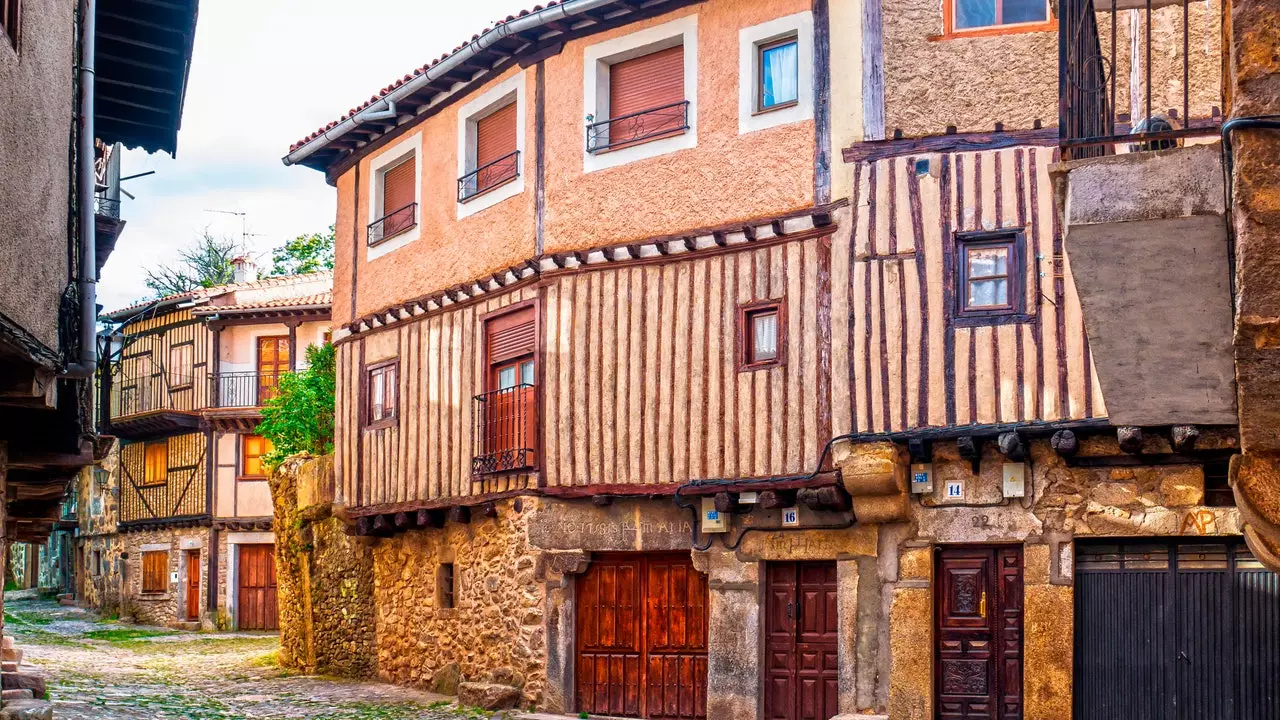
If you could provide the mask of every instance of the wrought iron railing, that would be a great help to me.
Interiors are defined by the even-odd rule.
[[[112,420],[158,411],[195,411],[201,409],[203,398],[193,376],[172,374],[165,372],[154,372],[149,374],[133,375],[117,375],[113,377],[110,400],[110,416]]]
[[[472,470],[473,474],[480,475],[531,468],[535,466],[536,456],[534,447],[536,436],[536,402],[535,385],[522,384],[509,388],[492,391],[475,396],[474,409],[476,424]]]
[[[648,140],[679,134],[689,129],[688,112],[689,100],[678,102],[611,118],[603,121],[588,123],[586,130],[586,150],[594,153],[639,143]]]
[[[517,178],[519,174],[519,158],[520,152],[517,150],[482,166],[458,179],[458,202],[464,202],[469,199]]]
[[[95,215],[119,220],[121,203],[120,199],[113,199],[100,194],[95,196]]]
[[[414,202],[393,211],[376,220],[368,225],[368,232],[367,245],[372,246],[414,227],[417,223],[417,214],[418,204]]]
[[[1221,119],[1220,40],[1215,30],[1220,0],[1061,0],[1059,11],[1059,141],[1067,159],[1111,154],[1116,145],[1126,145],[1132,150],[1155,150],[1175,146],[1188,137],[1217,134]]]
[[[264,406],[278,394],[279,379],[284,373],[276,372],[242,371],[218,373],[211,375],[210,405],[216,408],[252,408]]]

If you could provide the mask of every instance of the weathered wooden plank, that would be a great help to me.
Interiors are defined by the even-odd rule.
[[[690,291],[691,315],[687,328],[690,364],[688,375],[687,433],[688,477],[695,478],[706,477],[705,448],[708,425],[720,422],[705,415],[707,387],[707,351],[709,330],[707,320],[708,300],[707,296],[709,263],[706,259],[693,263]]]
[[[870,263],[859,260],[852,265],[852,270],[850,291],[851,298],[853,358],[850,363],[851,389],[854,402],[854,430],[865,431],[871,429],[869,368],[870,366],[869,342],[870,332],[869,321],[870,311],[869,307]]]
[[[784,366],[768,370],[768,394],[763,413],[758,413],[757,422],[768,429],[768,460],[766,473],[779,474],[785,472],[787,443],[784,415],[788,406],[787,402],[788,368]],[[770,249],[768,259],[770,270],[768,298],[784,298],[787,284],[786,269],[786,247],[776,246]],[[788,315],[802,310],[788,303]]]
[[[603,370],[601,365],[603,340],[602,335],[602,295],[603,276],[609,273],[592,273],[587,275],[588,303],[587,326],[584,330],[587,351],[586,376],[587,384],[586,405],[579,410],[586,413],[588,430],[587,457],[589,465],[589,483],[606,483],[603,472],[602,448],[602,380]]]
[[[819,449],[827,439],[818,437],[818,402],[817,397],[819,361],[819,346],[817,320],[818,294],[818,272],[817,239],[804,240],[802,251],[804,274],[803,279],[804,297],[799,310],[803,312],[802,332],[804,341],[804,360],[803,395],[797,394],[792,396],[803,408],[804,435],[803,446],[803,467],[812,468],[817,466]],[[792,466],[791,470],[799,470],[800,466]]]
[[[723,438],[726,426],[723,413],[724,381],[727,371],[723,358],[732,352],[733,342],[725,343],[726,332],[724,322],[724,258],[717,256],[708,261],[706,304],[707,312],[706,423],[706,440],[704,474],[709,477],[723,476],[724,461]]]
[[[645,388],[643,417],[645,437],[643,475],[645,484],[659,482],[658,458],[659,446],[662,442],[658,432],[659,376],[659,361],[660,355],[659,332],[662,321],[661,314],[661,289],[662,273],[659,267],[647,266],[643,269],[644,274],[646,311],[644,320],[645,330]]]
[[[573,280],[574,303],[571,333],[573,360],[571,412],[572,416],[572,435],[574,463],[574,483],[580,485],[586,485],[591,483],[590,459],[588,447],[589,427],[587,414],[580,410],[588,401],[588,368],[589,356],[587,347],[589,312],[591,297],[589,293],[588,276],[579,274]]]
[[[870,333],[868,340],[868,373],[870,430],[881,432],[888,430],[888,419],[885,413],[887,402],[883,378],[886,371],[884,367],[885,357],[883,331],[883,270],[882,263],[878,261],[867,262],[867,269],[869,278],[868,301],[868,325]]]
[[[852,351],[851,330],[852,309],[850,303],[849,289],[851,281],[850,270],[851,233],[849,227],[852,213],[847,209],[839,209],[837,213],[837,228],[832,238],[831,259],[831,310],[832,314],[831,331],[832,348],[831,367],[831,399],[832,435],[840,435],[853,431],[853,414],[849,372]]]
[[[613,482],[629,483],[628,438],[628,393],[630,348],[630,332],[629,315],[631,300],[629,271],[623,270],[610,275],[616,275],[612,281],[612,293],[607,285],[603,295],[611,308],[609,324],[612,342],[606,351],[606,366],[612,367],[612,387],[609,391],[612,412],[608,417],[612,425],[609,437],[612,449],[611,457]]]
[[[688,444],[690,425],[689,390],[690,374],[689,370],[690,348],[690,322],[692,310],[692,262],[681,262],[674,267],[675,301],[673,305],[674,351],[672,357],[671,432],[672,476],[674,481],[683,481],[689,479],[690,449]]]
[[[738,386],[735,356],[736,348],[726,348],[723,354],[723,415],[724,419],[723,468],[722,474],[727,477],[735,476],[739,466],[737,458],[738,439],[737,426],[737,390]],[[723,266],[722,321],[722,337],[727,338],[737,337],[733,333],[736,326],[736,300],[738,295],[737,284],[738,275],[737,264],[740,258],[737,254],[724,256]]]
[[[646,348],[644,333],[646,311],[644,278],[643,269],[632,267],[629,271],[630,296],[632,304],[630,314],[630,355],[629,362],[630,376],[628,386],[628,440],[629,482],[642,483],[645,478],[643,471],[643,448],[647,445],[643,422],[643,401]]]

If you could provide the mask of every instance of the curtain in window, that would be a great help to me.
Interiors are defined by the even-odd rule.
[[[798,44],[793,42],[766,49],[762,54],[762,64],[761,75],[763,86],[762,107],[767,108],[779,104],[791,102],[798,99]]]
[[[753,342],[754,356],[751,360],[756,361],[773,359],[777,357],[777,313],[769,313],[756,316],[753,320]]]

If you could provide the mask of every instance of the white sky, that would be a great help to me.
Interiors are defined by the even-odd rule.
[[[290,144],[339,116],[400,76],[447,52],[493,22],[536,4],[539,0],[346,0],[202,0],[200,7],[194,52],[176,158],[133,150],[123,157],[122,176],[154,170],[156,174],[124,183],[137,200],[122,199],[122,216],[127,223],[99,283],[99,301],[109,312],[150,294],[143,282],[146,268],[174,260],[178,249],[192,242],[207,226],[215,236],[241,236],[241,218],[204,211],[213,209],[246,212],[249,243],[261,267],[270,264],[270,250],[299,234],[324,230],[335,221],[335,194],[320,172],[304,167],[286,167],[280,162]]]

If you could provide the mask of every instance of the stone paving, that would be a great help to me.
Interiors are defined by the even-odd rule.
[[[65,720],[254,720],[304,718],[311,720],[449,720],[515,717],[509,713],[492,713],[456,707],[451,698],[385,684],[299,676],[276,665],[277,636],[258,633],[203,633],[104,621],[81,609],[10,593],[5,600],[5,633],[15,636],[18,647],[25,651],[23,672],[38,672],[46,677],[56,719]]]

